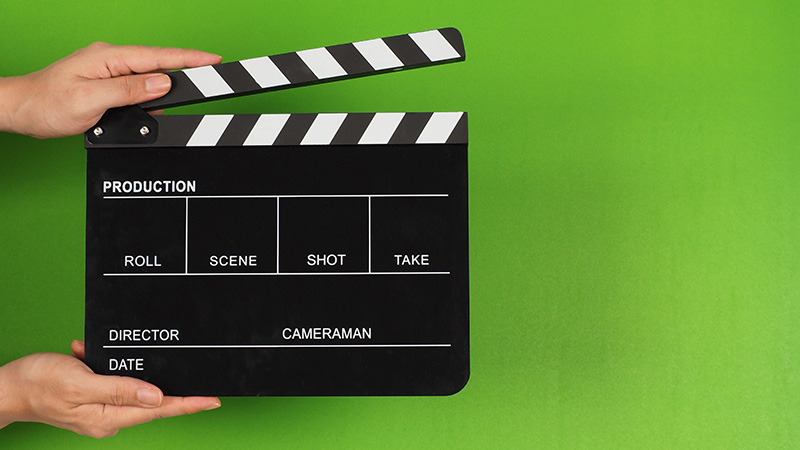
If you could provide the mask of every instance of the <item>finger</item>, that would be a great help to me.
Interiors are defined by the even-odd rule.
[[[124,407],[116,408],[112,416],[116,422],[114,426],[122,428],[144,423],[157,419],[197,413],[197,412],[219,408],[221,405],[219,398],[213,397],[165,397],[161,407],[148,409],[131,407]]]
[[[81,340],[73,340],[71,344],[71,348],[77,358],[83,361],[85,356],[85,342]]]
[[[133,406],[143,408],[154,408],[162,406],[164,397],[160,389],[153,385],[144,381],[133,378],[116,376],[106,376],[91,374],[86,375],[91,379],[86,379],[82,384],[86,390],[84,397],[79,402],[85,404],[91,403],[115,406]]]
[[[218,55],[191,49],[168,48],[164,47],[130,46],[115,46],[107,44],[93,44],[89,49],[89,54],[95,63],[101,63],[110,71],[110,75],[114,77],[134,73],[145,73],[157,71],[181,69],[188,67],[195,67],[221,63],[222,57]]]
[[[93,84],[92,88],[84,90],[88,96],[86,102],[104,110],[108,108],[136,104],[159,98],[168,92],[171,86],[171,80],[166,74],[145,74],[141,75],[131,75],[101,80],[91,80],[86,82]]]
[[[181,397],[169,396],[164,398],[161,406],[153,411],[160,417],[170,417],[188,414],[193,414],[202,411],[215,409],[221,407],[221,402],[219,398],[215,397]]]

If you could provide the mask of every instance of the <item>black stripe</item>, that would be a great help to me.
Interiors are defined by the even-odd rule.
[[[261,88],[241,64],[239,61],[212,66],[220,75],[231,88],[234,92],[239,93],[260,90]]]
[[[406,113],[388,143],[391,144],[412,144],[416,142],[425,126],[431,118],[432,113]]]
[[[302,60],[297,53],[292,52],[279,55],[271,56],[270,58],[291,83],[294,84],[319,80]]]
[[[446,141],[447,144],[464,144],[468,143],[468,123],[467,114],[465,111],[457,124]]]
[[[457,29],[453,28],[444,28],[438,30],[442,35],[450,44],[456,51],[460,55],[461,59],[465,59],[465,48],[462,37],[461,33]]]
[[[176,115],[174,116],[154,116],[159,124],[159,135],[155,146],[162,147],[185,147],[194,132],[197,128],[203,117],[202,115]]]
[[[196,86],[190,80],[184,72],[180,71],[176,71],[166,74],[172,79],[172,86],[169,92],[164,96],[154,100],[140,104],[143,109],[148,110],[159,109],[162,105],[169,106],[197,99],[201,99],[205,98]]]
[[[346,44],[327,47],[327,49],[334,58],[342,67],[350,75],[375,71],[363,56],[355,47],[351,42],[350,44]]]
[[[405,66],[409,66],[430,63],[430,61],[424,53],[416,44],[409,35],[401,35],[382,39],[403,63]]]
[[[318,114],[312,113],[308,114],[291,114],[288,120],[277,137],[273,145],[299,145]]]
[[[365,131],[375,114],[373,113],[350,113],[347,116],[331,142],[331,145],[342,145],[357,144],[360,139],[363,135]]]
[[[228,126],[218,141],[217,146],[242,146],[245,140],[252,130],[260,115],[256,114],[238,114],[233,117]]]

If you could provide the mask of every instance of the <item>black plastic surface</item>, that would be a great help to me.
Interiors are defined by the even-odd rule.
[[[98,373],[139,377],[157,384],[168,395],[447,395],[461,390],[469,377],[467,145],[422,145],[87,149],[86,361]],[[169,330],[158,340],[121,340],[126,330]],[[122,192],[136,181],[162,180],[162,192]],[[212,256],[240,255],[248,265],[233,267],[211,266]],[[164,192],[164,180],[195,181],[194,192]],[[285,339],[297,329],[312,339]]]

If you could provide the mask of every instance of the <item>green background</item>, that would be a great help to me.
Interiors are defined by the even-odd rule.
[[[125,430],[109,440],[97,441],[40,424],[14,424],[0,431],[0,448],[19,448],[777,448],[800,448],[800,265],[798,181],[800,170],[800,3],[793,1],[466,1],[225,2],[220,0],[107,2],[76,1],[4,2],[0,13],[2,76],[29,73],[94,41],[198,48],[221,54],[227,61],[448,26],[458,27],[464,35],[468,62],[178,108],[172,114],[466,110],[470,115],[471,381],[459,395],[439,398],[224,398],[221,410],[159,421]],[[0,364],[39,350],[68,352],[70,340],[83,335],[85,154],[80,137],[46,141],[0,133]]]

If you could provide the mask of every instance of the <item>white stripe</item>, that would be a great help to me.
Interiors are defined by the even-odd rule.
[[[445,143],[453,131],[463,114],[463,112],[435,112],[431,117],[425,127],[422,131],[416,142],[418,144],[424,144]]]
[[[243,144],[244,146],[263,145],[272,145],[288,120],[291,114],[262,114],[259,118],[246,139]]]
[[[205,66],[195,68],[187,69],[183,71],[205,97],[210,97],[234,93],[232,89],[212,66]]]
[[[319,48],[296,52],[300,57],[312,71],[318,79],[323,79],[346,75],[345,71],[325,48]]]
[[[328,145],[331,141],[341,126],[347,115],[346,113],[339,113],[335,114],[318,114],[311,126],[302,140],[300,145]]]
[[[267,88],[275,86],[279,86],[291,83],[269,57],[262,57],[239,61],[245,69],[262,88]]]
[[[394,133],[405,114],[406,113],[376,113],[358,143],[361,144],[387,144]]]
[[[402,66],[403,64],[382,39],[370,40],[352,43],[355,47],[365,58],[372,67],[376,70],[380,70]]]
[[[432,62],[460,57],[460,55],[441,34],[438,30],[431,30],[431,31],[409,34],[417,45],[426,55]]]
[[[215,146],[224,132],[234,115],[205,115],[186,145],[187,147],[200,146]]]

